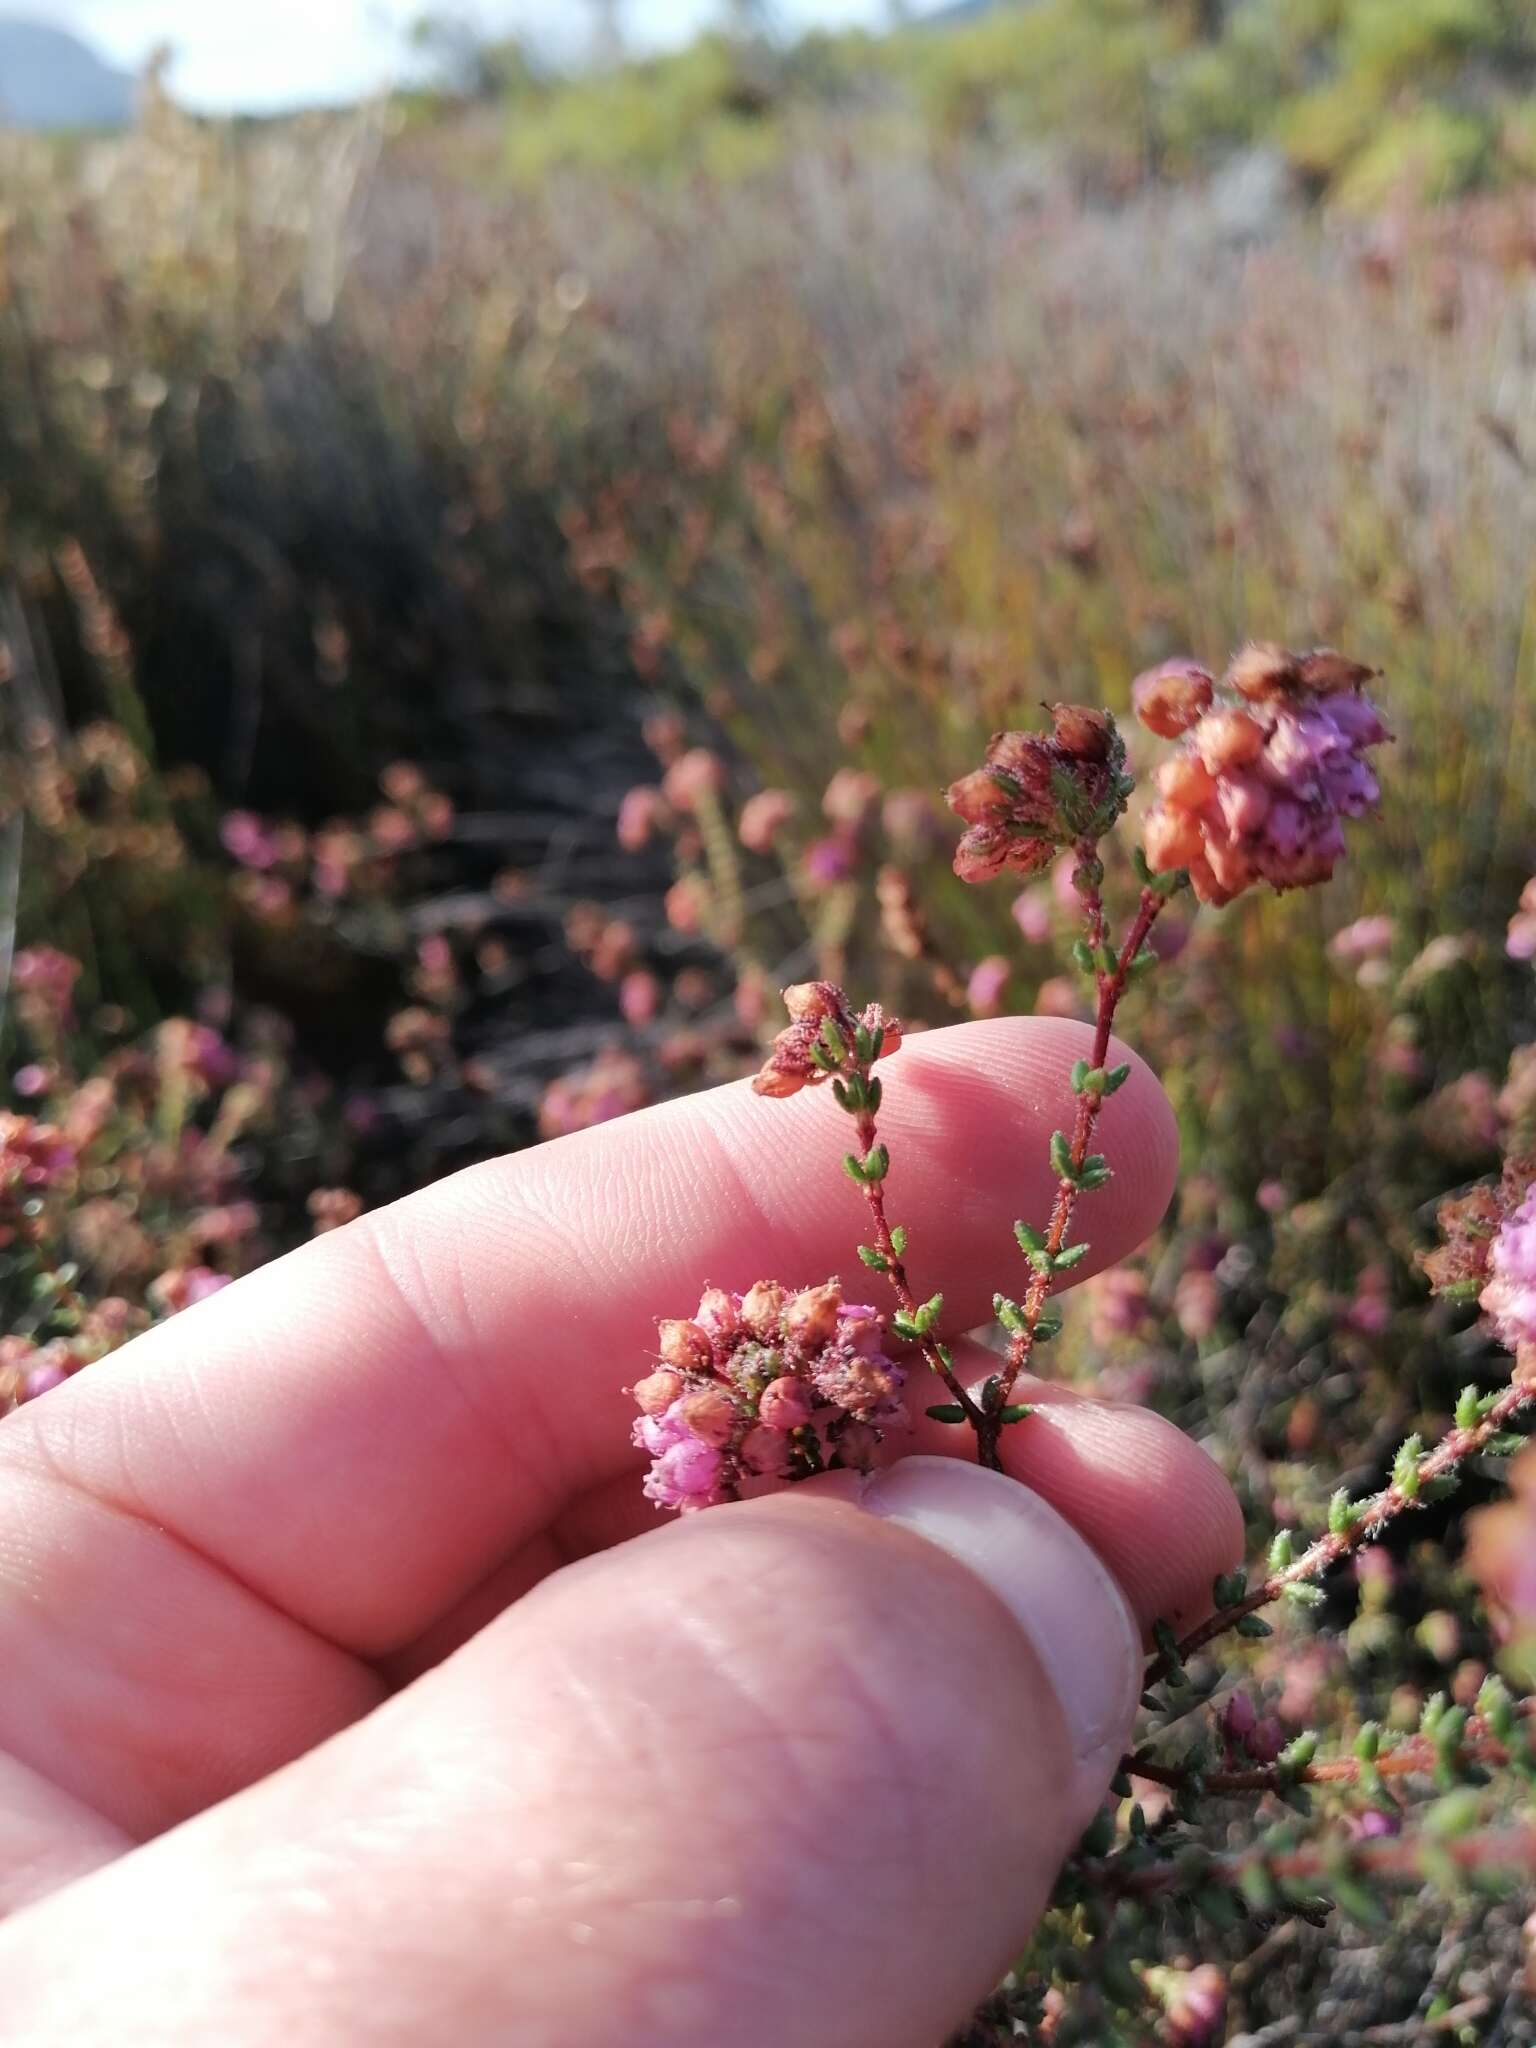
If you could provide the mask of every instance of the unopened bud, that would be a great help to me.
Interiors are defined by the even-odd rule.
[[[709,1370],[714,1360],[709,1335],[698,1323],[688,1320],[665,1320],[658,1327],[658,1350],[663,1363],[682,1372]]]
[[[730,1395],[721,1388],[706,1388],[683,1399],[679,1411],[681,1418],[699,1440],[716,1448],[721,1448],[729,1442],[737,1427],[739,1412]]]
[[[1212,705],[1214,682],[1207,670],[1186,659],[1167,661],[1137,677],[1132,686],[1132,701],[1137,719],[1149,730],[1161,738],[1174,738],[1191,729]]]
[[[764,1391],[759,1406],[759,1415],[762,1422],[779,1431],[787,1431],[802,1427],[810,1421],[813,1407],[812,1394],[803,1382],[789,1375],[784,1375],[771,1382]]]
[[[1058,703],[1050,707],[1054,737],[1059,746],[1069,755],[1087,761],[1101,761],[1107,758],[1114,731],[1113,721],[1105,711],[1081,705]]]
[[[802,1291],[792,1298],[783,1311],[782,1324],[786,1337],[806,1350],[822,1348],[837,1331],[838,1312],[842,1304],[841,1288],[834,1282],[829,1283]]]
[[[639,1380],[630,1391],[638,1407],[646,1415],[658,1415],[665,1411],[681,1394],[684,1383],[680,1372],[664,1367]]]
[[[766,1343],[777,1337],[787,1290],[776,1282],[757,1282],[743,1298],[740,1310],[740,1322],[752,1335]]]

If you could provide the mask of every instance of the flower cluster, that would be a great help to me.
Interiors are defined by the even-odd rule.
[[[1327,648],[1302,655],[1269,644],[1249,644],[1234,658],[1223,679],[1223,698],[1209,672],[1190,662],[1168,662],[1136,679],[1132,699],[1141,722],[1162,738],[1184,737],[1184,747],[1156,771],[1160,796],[1143,823],[1146,859],[1155,873],[1187,869],[1199,899],[1220,906],[1261,880],[1279,891],[1326,881],[1345,851],[1341,820],[1373,811],[1380,794],[1367,754],[1390,734],[1362,687],[1374,672]]]
[[[792,1022],[775,1038],[765,1063],[752,1084],[758,1094],[783,1098],[832,1077],[861,1038],[873,1047],[871,1059],[894,1053],[901,1043],[901,1026],[875,1003],[855,1014],[842,991],[829,981],[816,981],[790,986],[782,996]]]
[[[735,1498],[748,1480],[796,1480],[833,1467],[867,1470],[885,1431],[907,1421],[901,1398],[903,1368],[886,1354],[886,1324],[874,1308],[846,1303],[836,1280],[794,1292],[775,1282],[758,1282],[743,1295],[707,1287],[693,1317],[659,1324],[657,1366],[630,1390],[641,1412],[632,1440],[652,1457],[645,1493],[660,1508],[691,1510]]]
[[[993,735],[986,750],[985,764],[951,784],[946,801],[967,827],[953,856],[955,873],[970,883],[989,881],[1007,869],[1027,876],[1045,869],[1057,848],[1100,839],[1120,817],[1133,785],[1125,770],[1125,748],[1113,720],[1104,711],[1060,702],[1050,706],[1051,734],[1007,730]]]
[[[1505,1217],[1489,1251],[1489,1279],[1480,1296],[1480,1305],[1504,1343],[1512,1351],[1536,1346],[1536,1187],[1529,1189],[1518,1207]]]

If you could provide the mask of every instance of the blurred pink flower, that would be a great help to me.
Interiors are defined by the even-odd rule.
[[[278,839],[256,814],[242,809],[226,813],[220,825],[220,839],[225,849],[235,861],[245,868],[261,872],[277,864],[280,850]]]
[[[815,885],[829,886],[845,881],[852,875],[856,861],[856,847],[851,837],[845,834],[834,834],[814,842],[806,851],[804,861],[807,879]]]
[[[1391,951],[1396,932],[1396,920],[1389,915],[1377,914],[1362,917],[1337,931],[1328,943],[1327,950],[1331,958],[1343,964],[1354,964],[1384,956]]]
[[[1023,890],[1014,900],[1011,913],[1023,937],[1031,944],[1042,945],[1049,943],[1053,935],[1054,923],[1050,893],[1044,885],[1036,884]]]
[[[660,789],[649,785],[639,785],[626,792],[620,803],[616,828],[619,845],[626,851],[638,852],[648,843],[653,833],[659,829],[666,814],[666,806]]]
[[[738,821],[738,835],[743,845],[750,851],[764,855],[771,851],[781,832],[793,817],[797,802],[787,790],[771,788],[757,792],[743,804]]]
[[[992,955],[984,959],[973,968],[967,982],[967,998],[972,1014],[980,1019],[1001,1015],[1003,998],[1011,970],[1009,961],[1003,955]]]

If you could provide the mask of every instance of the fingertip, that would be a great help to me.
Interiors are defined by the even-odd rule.
[[[1009,1473],[1041,1494],[1087,1538],[1119,1581],[1144,1631],[1161,1619],[1178,1630],[1192,1626],[1211,1610],[1213,1581],[1243,1558],[1245,1534],[1240,1506],[1223,1472],[1201,1446],[1152,1410],[1105,1402],[1064,1389],[1027,1387],[1020,1390],[1036,1409],[1024,1424],[1005,1433],[1002,1453]]]

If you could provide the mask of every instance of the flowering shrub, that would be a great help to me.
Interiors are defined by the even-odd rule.
[[[901,1046],[902,1030],[875,1004],[859,1010],[828,980],[787,989],[789,1021],[753,1085],[772,1098],[829,1082],[854,1131],[843,1169],[864,1198],[870,1228],[857,1257],[895,1296],[891,1315],[845,1304],[836,1281],[794,1293],[765,1279],[740,1296],[706,1288],[694,1317],[660,1324],[657,1363],[633,1386],[636,1444],[652,1457],[644,1491],[657,1507],[691,1512],[834,1467],[863,1471],[900,1442],[907,1357],[943,1385],[927,1416],[971,1431],[979,1460],[1001,1470],[1000,1439],[1034,1413],[1014,1391],[1063,1318],[1046,1306],[1090,1247],[1074,1230],[1080,1204],[1112,1177],[1110,1158],[1091,1149],[1103,1104],[1131,1075],[1108,1061],[1111,1030],[1128,989],[1159,971],[1151,937],[1164,911],[1186,892],[1219,908],[1262,881],[1277,892],[1325,883],[1346,850],[1339,819],[1366,816],[1381,794],[1367,757],[1389,734],[1365,687],[1374,672],[1333,652],[1245,646],[1221,683],[1193,662],[1166,662],[1137,680],[1131,695],[1143,726],[1183,747],[1155,770],[1160,800],[1144,813],[1127,866],[1138,886],[1122,937],[1111,936],[1107,857],[1135,786],[1113,718],[1090,706],[1051,704],[1049,733],[1001,732],[989,741],[984,765],[951,784],[947,801],[963,825],[953,867],[968,884],[1040,872],[1063,851],[1079,929],[1072,956],[1092,991],[1093,1046],[1067,1076],[1075,1115],[1049,1142],[1055,1196],[1048,1218],[1013,1225],[1028,1274],[1019,1295],[995,1294],[997,1364],[979,1387],[966,1385],[943,1334],[943,1295],[920,1298],[906,1229],[886,1215],[890,1154],[877,1129],[888,1077],[874,1066]],[[1211,1960],[1179,1969],[1151,1961],[1143,1947],[1149,1901],[1168,1901],[1220,1932],[1332,1903],[1370,1920],[1380,1913],[1378,1880],[1436,1874],[1490,1879],[1536,1860],[1536,1835],[1517,1811],[1536,1764],[1526,1704],[1483,1667],[1454,1704],[1436,1694],[1396,1740],[1363,1719],[1343,1753],[1326,1755],[1301,1700],[1297,1733],[1230,1682],[1211,1649],[1225,1637],[1269,1639],[1266,1607],[1322,1607],[1321,1579],[1347,1561],[1363,1570],[1399,1519],[1454,1490],[1470,1463],[1517,1448],[1536,1401],[1536,1163],[1511,1155],[1502,1180],[1442,1204],[1439,1245],[1420,1259],[1437,1293],[1477,1303],[1506,1359],[1503,1386],[1466,1385],[1438,1442],[1406,1436],[1381,1487],[1334,1491],[1319,1534],[1278,1529],[1262,1568],[1217,1579],[1208,1616],[1181,1636],[1161,1622],[1146,1673],[1145,1726],[1059,1889],[1057,1910],[965,2040],[1011,2040],[1020,2028],[1057,2040],[1126,2039],[1154,2024],[1163,2041],[1215,2041],[1226,2007],[1227,1977]],[[1518,1467],[1515,1500],[1474,1517],[1468,1566],[1484,1586],[1498,1632],[1521,1649],[1536,1635],[1529,1466]],[[1311,1786],[1340,1787],[1344,1810],[1311,1830],[1262,1823],[1244,1847],[1208,1848],[1198,1830],[1225,1800],[1312,1812]],[[1222,1315],[1221,1261],[1185,1266],[1172,1309],[1190,1339],[1208,1341]],[[1097,1291],[1094,1336],[1146,1333],[1150,1292],[1144,1278],[1108,1274]],[[1362,1269],[1346,1321],[1369,1341],[1391,1326],[1383,1273]],[[1343,964],[1378,961],[1393,943],[1392,922],[1375,917],[1341,931],[1329,950]],[[1078,2001],[1073,1947],[1086,1935],[1095,1962]],[[693,754],[688,773],[718,798],[723,776]]]
[[[879,1164],[881,1089],[901,1085],[900,1029],[1016,1011],[1094,1021],[1100,996],[1073,845],[1055,843],[1031,780],[1059,737],[1024,707],[1047,698],[1116,714],[1138,788],[1104,850],[1105,924],[1124,947],[1141,893],[1112,844],[1167,804],[1166,831],[1229,885],[1348,855],[1327,887],[1245,888],[1222,910],[1173,888],[1127,967],[1126,1015],[1175,1102],[1188,1170],[1146,1253],[1069,1294],[1053,1269],[1030,1343],[1030,1369],[1157,1409],[1203,1442],[1237,1488],[1252,1536],[1252,1595],[1308,1570],[1158,1679],[1136,1773],[991,2022],[1091,2042],[1422,2026],[1519,2038],[1525,1897],[1490,1891],[1524,1742],[1526,1661],[1527,1489],[1504,1486],[1515,1431],[1471,1406],[1512,1393],[1511,1356],[1478,1303],[1495,1272],[1421,1270],[1443,1200],[1501,1205],[1463,1262],[1503,1224],[1503,1163],[1536,1154],[1533,787],[1531,381],[1516,374],[1532,254],[1526,194],[1336,231],[1183,193],[1087,209],[1037,160],[815,144],[753,183],[647,192],[554,182],[529,204],[478,182],[469,203],[423,130],[392,144],[368,126],[260,131],[236,149],[205,125],[166,120],[69,162],[4,138],[5,290],[0,299],[0,934],[24,824],[2,1042],[18,1236],[0,1250],[8,1402],[267,1254],[460,1163],[765,1065],[787,986],[855,989],[832,1044],[788,1047],[805,1084],[846,1091],[852,1157]],[[1285,706],[1176,656],[1287,622],[1365,648],[1390,672],[1391,749],[1307,721],[1351,676]],[[860,1284],[915,1412],[947,1326],[897,1335],[930,1301],[883,1178],[848,1190],[868,1250],[902,1267]],[[957,877],[943,787],[976,772],[992,732],[1035,723],[1015,787],[971,785],[1007,827],[1001,873],[985,888]],[[1185,712],[1217,697],[1261,728],[1268,767],[1231,762],[1224,808]],[[902,1426],[815,1401],[816,1458],[900,1451]],[[752,1394],[729,1356],[689,1392],[724,1392],[744,1446]],[[1067,1163],[1091,1181],[1098,1138],[1073,1162],[1081,1095],[1063,1091]],[[189,1081],[158,1035],[166,1020],[210,1056]],[[1093,1235],[1093,1189],[1079,1187],[1061,1250]],[[1040,1275],[1029,1253],[1002,1286],[1023,1315]],[[880,1061],[859,1072],[868,997],[884,1019]],[[1348,824],[1379,771],[1386,799],[1369,830]],[[1157,726],[1125,718],[1135,676]]]

